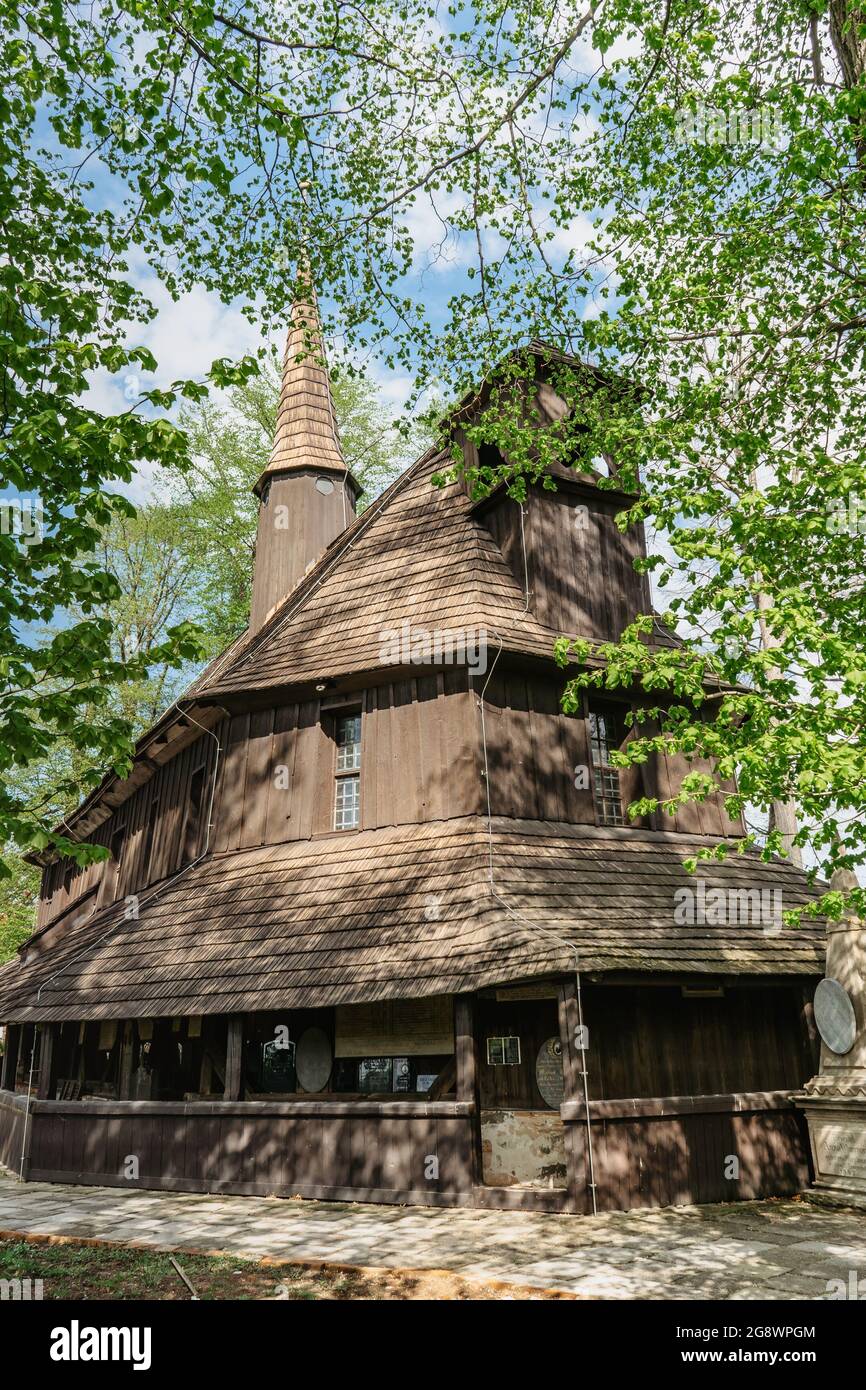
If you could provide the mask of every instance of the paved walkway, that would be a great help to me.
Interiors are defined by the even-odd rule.
[[[826,1299],[829,1281],[860,1279],[866,1296],[866,1213],[819,1207],[801,1199],[605,1214],[595,1218],[461,1209],[406,1208],[20,1183],[0,1171],[0,1231],[128,1241],[177,1250],[222,1251],[238,1255],[410,1269],[447,1269],[475,1279],[495,1279],[609,1299]]]

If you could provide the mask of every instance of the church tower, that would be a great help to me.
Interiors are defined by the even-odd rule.
[[[362,489],[345,464],[339,439],[315,291],[309,277],[299,272],[284,360],[274,443],[269,462],[254,487],[260,501],[250,623],[250,631],[256,631],[354,517],[357,500]]]

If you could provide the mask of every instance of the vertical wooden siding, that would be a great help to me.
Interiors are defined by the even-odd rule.
[[[363,714],[361,782],[361,829],[458,817],[479,811],[481,806],[475,703],[464,672],[450,671],[387,683],[359,693],[358,702]],[[330,711],[320,717],[318,702],[298,702],[250,715],[239,715],[231,720],[218,796],[219,809],[214,848],[218,852],[307,838],[332,830],[334,783],[334,745],[329,730]]]
[[[585,720],[563,713],[559,703],[565,680],[503,671],[492,678],[485,695],[485,715],[492,812],[496,815],[594,825],[596,820],[592,789],[575,785],[576,768],[590,769],[590,756]],[[646,794],[666,799],[673,795],[688,771],[710,771],[706,760],[688,760],[680,755],[663,755],[622,773],[624,804]],[[742,827],[727,816],[721,793],[677,809],[676,816],[655,815],[652,828],[714,836],[739,833]]]
[[[656,1114],[627,1111],[625,1104],[617,1114],[615,1102],[590,1105],[594,1171],[599,1211],[746,1200],[793,1195],[810,1184],[808,1144],[803,1118],[782,1094],[759,1096],[728,1096],[669,1102],[673,1112]],[[587,1159],[586,1117],[580,1106],[570,1108],[566,1120],[573,1171],[569,1180],[577,1211],[591,1212],[591,1199],[586,1185]],[[738,1171],[729,1161],[734,1156],[738,1161]]]
[[[479,517],[499,546],[517,582],[523,587],[526,576],[524,564],[524,538],[529,579],[531,609],[539,621],[556,631],[602,640],[617,638],[638,613],[651,609],[646,578],[635,571],[634,562],[645,553],[642,527],[631,527],[623,534],[613,520],[623,504],[591,490],[571,491],[562,486],[556,494],[532,489],[525,505],[521,537],[520,504],[507,497],[499,498]]]
[[[584,1016],[589,1026],[588,1080],[590,1099],[636,1098],[797,1089],[813,1074],[815,1059],[809,1052],[800,987],[728,987],[721,998],[684,998],[679,986],[626,987],[586,985],[583,992]]]
[[[95,1182],[102,1185],[291,1196],[298,1194],[357,1200],[459,1203],[469,1199],[472,1183],[472,1120],[467,1107],[448,1103],[392,1106],[369,1105],[247,1103],[240,1107],[228,1104],[82,1103],[43,1102],[34,1104],[29,1177],[34,1181]],[[133,1184],[124,1177],[124,1157],[130,1153],[139,1157],[139,1180]]]
[[[27,1113],[27,1098],[22,1095],[18,1096],[3,1090],[0,1094],[0,1164],[16,1174],[20,1171],[24,1141],[24,1132]]]
[[[217,745],[209,734],[204,734],[155,771],[154,776],[87,837],[89,842],[107,846],[119,827],[127,828],[120,873],[117,878],[115,899],[137,892],[177,871],[180,867],[183,853],[183,833],[191,775],[203,764],[205,769],[201,840],[203,846]],[[75,871],[68,889],[64,887],[64,862],[51,864],[45,871],[37,925],[43,927],[56,919],[102,881],[106,867],[103,861]],[[150,810],[155,797],[159,799],[159,813],[147,863],[145,858]],[[225,740],[228,724],[226,720],[214,732],[222,744]],[[100,897],[100,906],[107,905]]]

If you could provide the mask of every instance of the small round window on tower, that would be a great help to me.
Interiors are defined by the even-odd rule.
[[[332,480],[326,477],[318,477],[315,483],[316,488],[322,495],[331,495],[334,490],[334,484]]]

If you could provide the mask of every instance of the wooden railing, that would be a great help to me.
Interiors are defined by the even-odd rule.
[[[199,1191],[429,1204],[470,1204],[472,1196],[472,1153],[474,1109],[470,1103],[407,1101],[310,1101],[193,1102],[91,1101],[76,1102],[40,1101],[32,1103],[32,1131],[27,1176],[32,1180]]]

